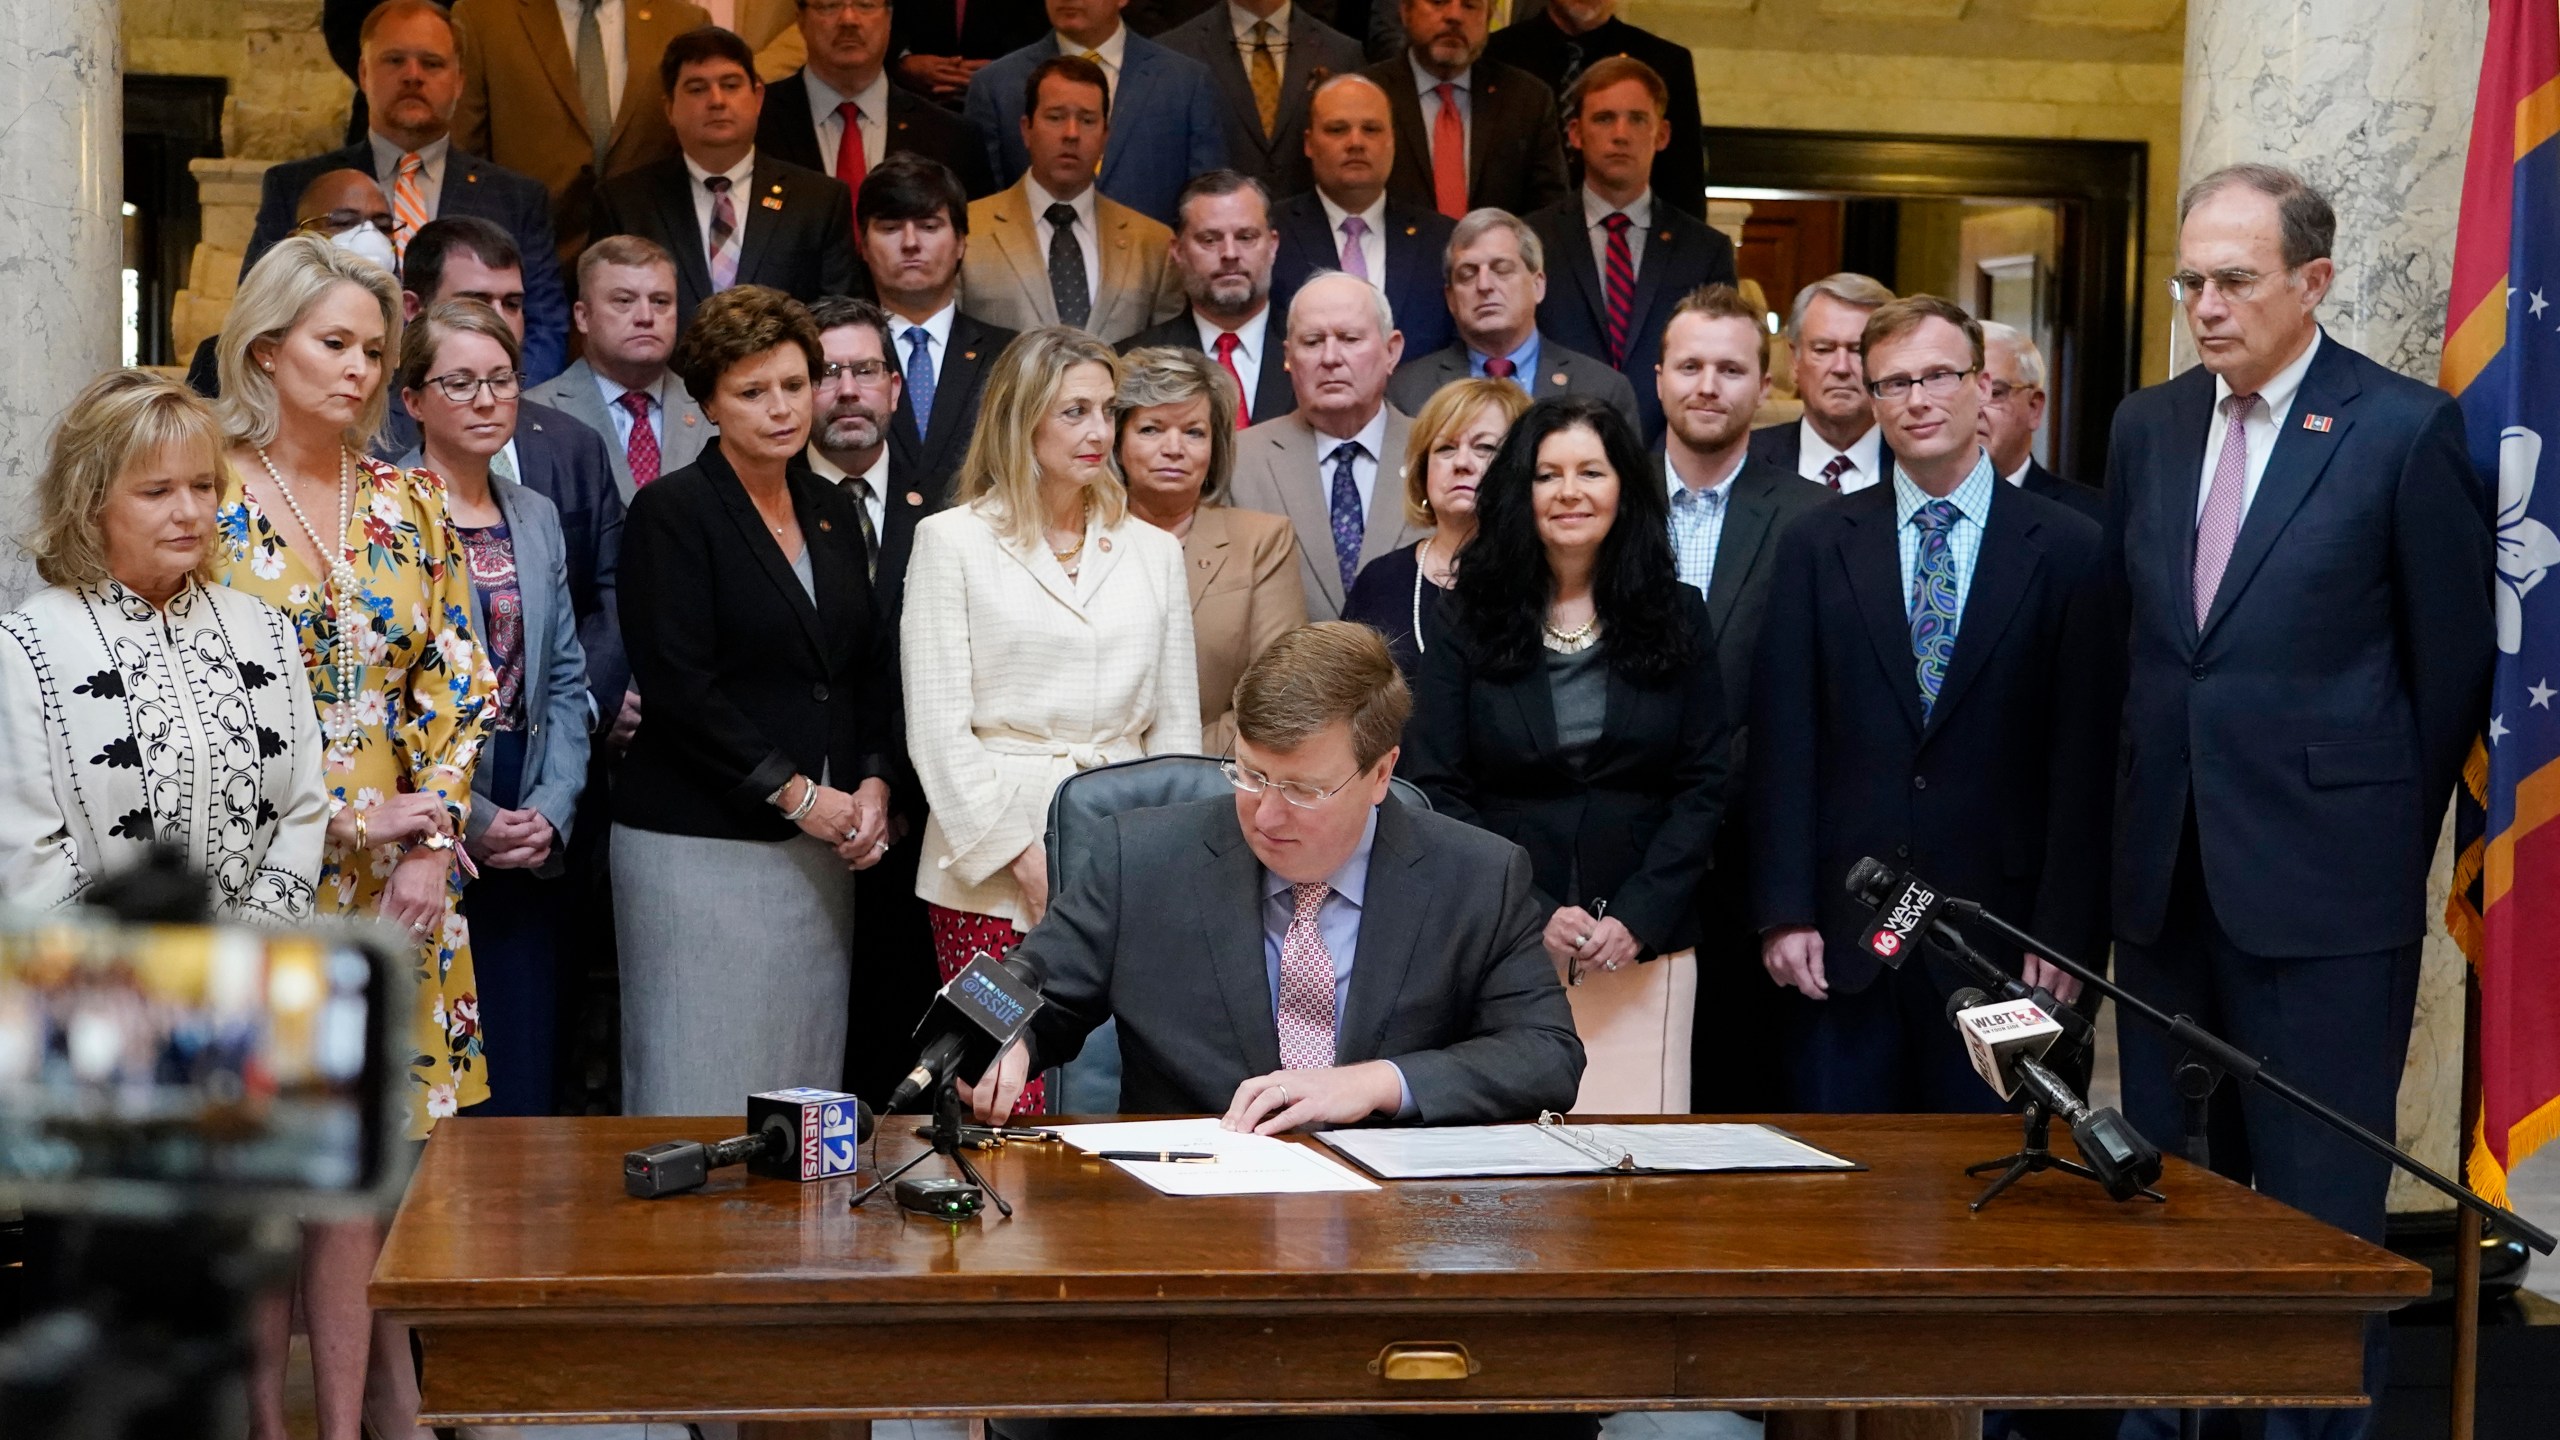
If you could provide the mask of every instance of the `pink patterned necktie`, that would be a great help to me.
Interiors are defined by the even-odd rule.
[[[647,486],[659,477],[662,460],[660,444],[650,423],[651,397],[647,392],[627,391],[619,399],[619,403],[630,412],[633,421],[626,449],[626,458],[635,488]]]
[[[715,197],[708,232],[708,265],[712,287],[716,292],[736,285],[740,262],[737,234],[738,225],[731,194],[731,182],[727,176],[711,176],[703,182]]]
[[[2232,395],[2222,402],[2227,418],[2223,443],[2197,528],[2193,576],[2193,601],[2196,623],[2201,631],[2235,546],[2241,521],[2248,466],[2246,422],[2260,402],[2259,395]]]
[[[1322,881],[1293,884],[1294,914],[1283,935],[1276,1014],[1280,1060],[1283,1069],[1326,1069],[1336,1062],[1335,966],[1319,929],[1318,916],[1331,887]]]
[[[1339,228],[1343,238],[1340,255],[1341,267],[1346,274],[1365,280],[1374,280],[1369,271],[1363,241],[1369,230],[1364,219],[1356,215],[1346,217]]]

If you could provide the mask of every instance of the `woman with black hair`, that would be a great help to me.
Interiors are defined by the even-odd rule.
[[[1667,486],[1626,421],[1604,402],[1567,396],[1539,401],[1514,426],[1484,479],[1477,503],[1477,533],[1449,601],[1430,615],[1402,768],[1439,809],[1511,839],[1528,850],[1537,886],[1556,906],[1543,932],[1590,1059],[1574,1109],[1586,1113],[1679,1113],[1687,1111],[1699,893],[1721,811],[1728,730],[1703,598],[1679,579],[1669,542]]]

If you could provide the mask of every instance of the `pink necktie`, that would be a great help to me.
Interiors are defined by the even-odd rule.
[[[1374,280],[1370,273],[1362,241],[1369,231],[1365,220],[1358,216],[1349,216],[1342,222],[1340,229],[1343,239],[1341,250],[1341,267],[1346,274],[1365,280]]]
[[[2223,443],[2197,528],[2193,578],[2193,606],[2199,631],[2203,627],[2234,548],[2241,520],[2248,465],[2245,422],[2259,403],[2258,395],[2231,395],[2222,404],[2228,418]]]
[[[1335,974],[1333,962],[1318,927],[1318,915],[1331,887],[1323,882],[1294,883],[1294,915],[1283,935],[1276,1014],[1280,1061],[1283,1069],[1316,1069],[1334,1066],[1336,1054]]]
[[[647,392],[627,391],[618,400],[632,415],[632,427],[626,450],[626,457],[635,488],[646,486],[659,477],[662,459],[659,441],[649,422],[652,397]]]
[[[715,291],[728,289],[737,283],[740,260],[737,239],[737,221],[731,195],[731,182],[726,176],[712,176],[704,182],[715,198],[708,230],[709,251],[708,266],[712,287]]]

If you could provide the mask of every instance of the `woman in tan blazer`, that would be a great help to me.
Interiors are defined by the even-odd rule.
[[[1244,669],[1273,639],[1308,622],[1293,527],[1287,517],[1231,508],[1224,504],[1233,468],[1238,399],[1232,378],[1196,350],[1172,346],[1140,348],[1125,355],[1118,394],[1116,463],[1134,515],[1181,539],[1196,654],[1202,746],[1207,753],[1223,753],[1234,739],[1232,692]]]
[[[1180,543],[1133,515],[1111,462],[1118,357],[1081,330],[1049,325],[1024,332],[993,363],[977,428],[956,481],[959,504],[916,525],[900,635],[909,752],[929,805],[917,880],[946,982],[979,950],[1006,954],[1046,911],[1049,891],[1043,837],[1052,790],[1073,772],[1146,755],[1197,752],[1200,736],[1190,612]],[[1020,1108],[1036,1112],[1043,1097],[1027,1092]]]

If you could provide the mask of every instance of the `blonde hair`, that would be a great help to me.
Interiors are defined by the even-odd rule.
[[[1255,746],[1282,752],[1293,751],[1336,720],[1349,721],[1356,759],[1363,773],[1399,741],[1412,709],[1412,696],[1380,633],[1365,624],[1329,620],[1304,626],[1275,638],[1244,670],[1233,691],[1233,712],[1238,734]]]
[[[200,445],[207,465],[218,477],[223,473],[226,436],[210,405],[184,386],[143,369],[115,369],[96,378],[76,397],[48,441],[46,461],[35,487],[36,522],[26,546],[42,579],[52,584],[76,589],[110,577],[99,522],[105,504],[128,471],[171,445]],[[210,584],[218,556],[210,535],[195,578]]]
[[[1225,505],[1232,474],[1237,411],[1240,403],[1235,383],[1225,370],[1194,349],[1178,346],[1150,346],[1131,351],[1121,358],[1122,371],[1115,400],[1115,439],[1110,462],[1118,475],[1120,443],[1128,417],[1136,409],[1182,403],[1205,395],[1210,407],[1211,456],[1198,499],[1201,505]]]
[[[1484,377],[1455,380],[1444,385],[1425,402],[1411,427],[1404,463],[1404,511],[1409,524],[1434,527],[1439,523],[1430,505],[1428,490],[1428,460],[1433,449],[1452,437],[1486,405],[1502,411],[1506,429],[1530,409],[1531,399],[1516,383],[1503,379]]]
[[[954,497],[985,512],[1005,539],[1027,550],[1041,544],[1042,517],[1038,501],[1040,477],[1033,449],[1033,436],[1063,389],[1070,370],[1081,364],[1104,366],[1116,394],[1121,373],[1119,358],[1110,347],[1082,329],[1058,324],[1027,329],[1010,342],[991,368],[977,426],[954,482]],[[1117,525],[1126,513],[1126,492],[1113,466],[1106,464],[1101,477],[1087,489],[1104,527]]]
[[[374,262],[336,248],[325,237],[297,234],[278,243],[254,265],[240,284],[218,343],[219,398],[213,404],[225,434],[232,444],[259,447],[272,443],[278,434],[280,405],[272,376],[251,358],[254,347],[282,340],[336,285],[353,284],[377,301],[384,323],[384,362],[380,380],[342,439],[359,452],[369,449],[387,414],[392,359],[399,354],[403,327],[399,282]]]

